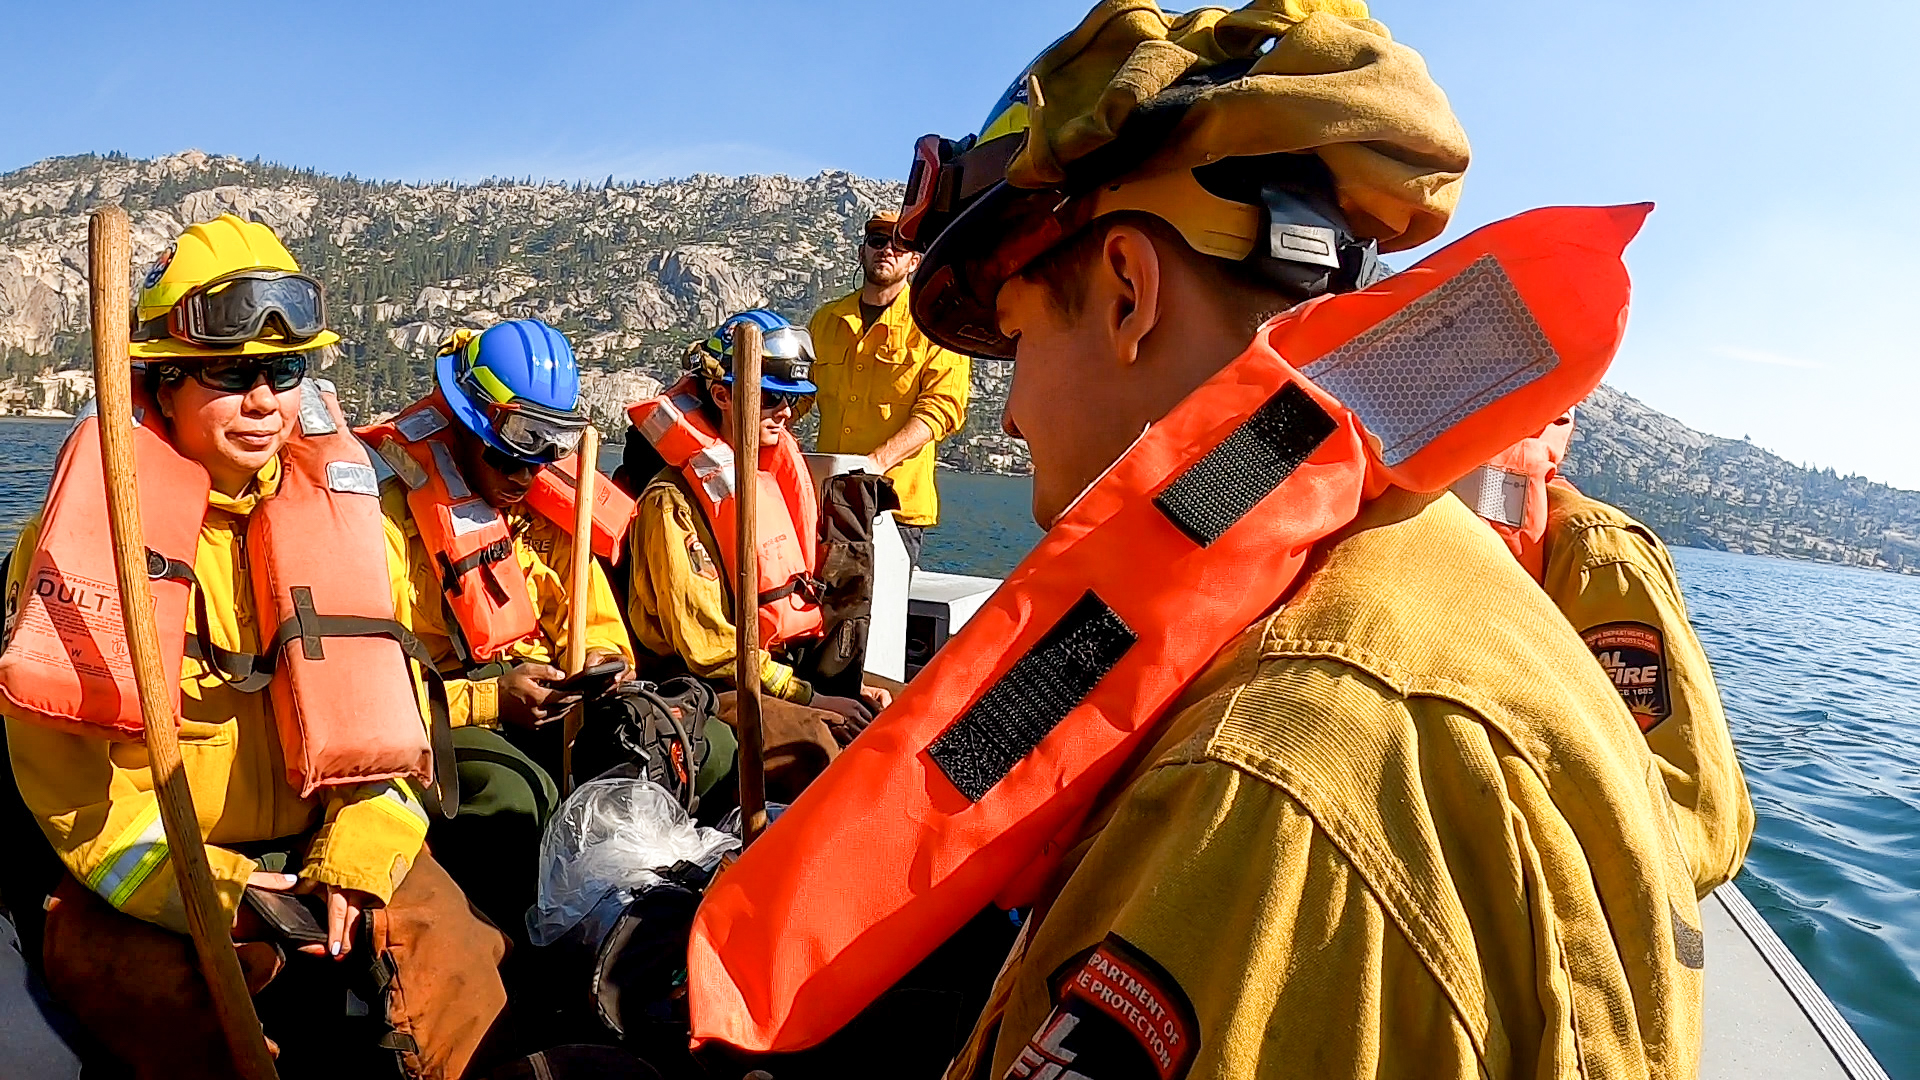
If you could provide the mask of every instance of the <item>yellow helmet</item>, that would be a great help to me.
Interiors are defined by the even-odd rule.
[[[317,282],[301,273],[296,260],[268,226],[225,213],[214,220],[189,226],[171,249],[161,254],[145,275],[138,296],[130,351],[133,358],[222,357],[264,355],[304,351],[335,343],[340,337],[325,327],[324,297]]]

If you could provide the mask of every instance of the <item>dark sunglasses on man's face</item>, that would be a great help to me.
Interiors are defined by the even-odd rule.
[[[887,234],[867,233],[864,239],[865,245],[869,248],[875,250],[882,250],[891,246],[898,250],[906,250],[898,242],[896,237]]]
[[[303,352],[262,357],[218,359],[198,364],[166,364],[160,369],[163,381],[176,382],[189,376],[201,385],[216,392],[240,394],[249,392],[264,375],[273,391],[279,393],[295,389],[306,375],[308,359]]]
[[[790,407],[796,410],[805,402],[811,399],[814,395],[800,392],[777,390],[762,388],[760,398],[761,411],[775,411],[783,407]]]

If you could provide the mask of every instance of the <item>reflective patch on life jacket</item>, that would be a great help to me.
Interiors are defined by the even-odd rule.
[[[1561,364],[1560,357],[1497,258],[1487,253],[1439,287],[1303,369],[1302,373],[1360,416],[1368,431],[1380,439],[1383,463],[1397,467],[1479,409],[1543,377]]]
[[[1581,635],[1633,715],[1642,732],[1648,731],[1671,714],[1666,672],[1667,668],[1662,634],[1658,628],[1635,622],[1615,622],[1590,628]]]
[[[716,443],[695,452],[688,460],[687,465],[694,473],[710,498],[717,502],[733,499],[736,495],[735,470],[735,456],[731,447],[723,443]]]
[[[426,484],[429,478],[424,468],[403,448],[395,441],[389,438],[381,440],[377,450],[380,457],[407,486],[411,490],[417,490]]]
[[[1187,1075],[1199,1050],[1199,1024],[1190,1000],[1175,980],[1158,963],[1111,932],[1103,942],[1069,960],[1050,978],[1055,1006],[1004,1075],[1009,1080],[1177,1080]]]
[[[448,507],[449,520],[454,536],[463,536],[492,526],[501,521],[500,514],[482,499],[470,499]]]
[[[378,479],[371,465],[341,460],[327,462],[327,480],[329,489],[337,493],[354,493],[378,497]]]
[[[303,379],[300,385],[301,399],[299,414],[302,433],[307,436],[329,435],[337,432],[338,428],[324,398],[322,386],[315,379]],[[324,389],[331,390],[330,384]]]
[[[1510,472],[1491,465],[1481,465],[1455,483],[1451,489],[1478,517],[1519,529],[1525,525],[1530,479],[1526,473]]]
[[[1176,527],[1202,546],[1209,546],[1276,489],[1338,429],[1335,420],[1295,383],[1288,383],[1225,439],[1163,489],[1153,501]]]
[[[452,458],[451,450],[445,442],[436,440],[428,444],[435,469],[450,498],[463,499],[472,497],[473,493],[466,483],[457,465]]]
[[[675,398],[668,397],[660,401],[657,408],[648,411],[638,423],[638,427],[642,435],[650,443],[657,443],[667,435],[675,426],[683,421],[684,415],[678,407]]]
[[[416,442],[446,428],[450,422],[446,416],[436,408],[426,407],[396,419],[394,425],[400,434],[411,442]]]
[[[933,741],[926,752],[960,792],[977,803],[1082,701],[1138,640],[1138,635],[1096,594],[1089,591],[954,723]]]

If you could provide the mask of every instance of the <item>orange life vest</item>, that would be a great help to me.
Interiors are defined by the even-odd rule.
[[[1118,767],[1152,734],[1158,716],[1231,638],[1273,609],[1295,583],[1314,546],[1352,521],[1366,500],[1391,486],[1434,492],[1571,406],[1599,383],[1623,332],[1629,282],[1620,255],[1650,207],[1540,209],[1484,228],[1370,289],[1311,301],[1267,324],[1247,350],[1155,424],[1079,499],[933,662],[706,894],[693,927],[688,965],[693,1038],[762,1052],[805,1048],[832,1034],[990,901],[1027,901]]]
[[[375,474],[363,446],[347,429],[329,383],[303,382],[299,429],[282,450],[280,488],[249,515],[244,542],[260,625],[271,632],[260,657],[238,656],[212,646],[203,612],[194,612],[194,563],[211,483],[203,467],[174,449],[143,395],[136,395],[134,440],[144,536],[165,676],[177,692],[191,615],[199,614],[194,646],[212,670],[245,691],[269,690],[289,782],[306,797],[322,786],[410,776],[426,781],[433,776],[427,735],[404,649],[425,661],[416,641],[394,618],[388,558]],[[96,417],[89,415],[75,427],[60,452],[11,639],[0,659],[0,691],[23,718],[63,731],[123,741],[142,740],[143,726],[116,581]]]
[[[1512,445],[1453,484],[1452,491],[1497,532],[1526,571],[1538,582],[1544,575],[1545,554],[1543,542],[1548,516],[1547,489],[1550,485],[1572,486],[1558,477],[1558,466],[1565,456],[1574,430],[1574,410],[1570,410],[1538,432]]]
[[[472,664],[486,664],[500,657],[510,647],[537,634],[539,627],[525,575],[514,549],[513,537],[504,517],[469,487],[459,469],[450,430],[451,412],[438,391],[384,423],[357,429],[360,436],[378,452],[406,486],[409,508],[426,550],[437,566],[446,605],[461,633],[457,639]]]
[[[783,428],[778,445],[760,450],[756,505],[760,630],[761,647],[772,649],[789,642],[821,635],[823,624],[815,575],[818,564],[818,502],[812,478],[796,440]],[[716,537],[729,581],[738,581],[737,552],[730,540],[735,534],[735,461],[733,451],[702,412],[698,385],[690,375],[661,395],[630,407],[629,419],[669,466],[680,470]]]
[[[636,511],[636,502],[602,473],[595,485],[594,505],[591,517],[592,551],[617,566],[625,552],[624,538]],[[536,512],[568,529],[572,528],[577,496],[578,454],[573,454],[542,468],[535,476],[526,496],[527,505]]]

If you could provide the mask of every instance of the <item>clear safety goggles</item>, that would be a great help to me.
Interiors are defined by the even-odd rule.
[[[548,464],[574,452],[589,421],[585,415],[577,411],[559,411],[520,399],[504,403],[490,403],[483,406],[493,433],[498,440],[522,460],[536,464]]]

